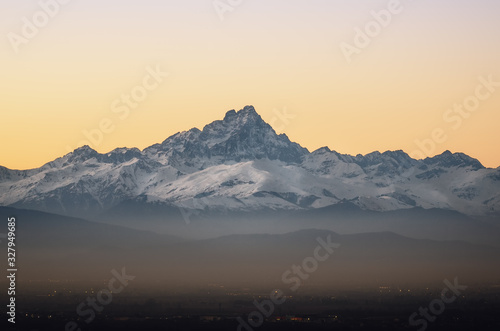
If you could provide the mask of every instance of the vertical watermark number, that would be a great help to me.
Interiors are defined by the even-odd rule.
[[[8,309],[7,314],[9,316],[8,321],[15,324],[16,310],[16,304],[15,300],[16,290],[16,274],[17,270],[16,265],[15,237],[16,227],[16,221],[15,217],[9,217],[8,220],[7,248],[7,264],[8,266],[7,271],[8,275],[7,277],[9,281],[8,284],[8,289],[9,303],[7,306]]]

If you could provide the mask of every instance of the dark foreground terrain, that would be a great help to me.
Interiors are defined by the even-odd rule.
[[[500,275],[498,233],[494,231],[480,231],[470,238],[422,238],[418,239],[391,232],[378,231],[365,233],[342,234],[316,227],[275,234],[235,234],[203,239],[190,239],[44,213],[0,207],[0,214],[16,216],[16,265],[15,324],[8,322],[7,278],[0,278],[0,301],[3,308],[0,330],[58,330],[75,331],[84,330],[232,330],[236,331],[281,330],[500,330]],[[0,246],[5,253],[7,241],[3,240]],[[6,271],[6,255],[0,265]],[[338,219],[333,219],[334,226],[338,225]],[[471,232],[459,230],[460,235]]]
[[[60,285],[41,286],[53,294],[41,295],[39,290],[27,295],[23,294],[17,298],[18,303],[15,327],[4,318],[0,324],[2,330],[197,330],[400,330],[428,330],[499,330],[500,326],[500,288],[495,286],[476,288],[468,287],[457,300],[444,306],[444,310],[438,315],[432,314],[440,307],[430,308],[432,301],[440,296],[439,290],[424,289],[422,290],[384,286],[377,289],[365,289],[354,291],[331,291],[331,295],[324,294],[299,295],[295,297],[287,297],[286,302],[272,307],[266,306],[267,311],[272,311],[263,321],[258,319],[261,315],[255,305],[255,301],[261,304],[270,297],[248,289],[234,290],[226,289],[224,294],[218,293],[212,285],[200,290],[196,293],[156,293],[140,294],[131,289],[128,294],[124,294],[102,308],[88,324],[85,320],[91,315],[78,316],[77,307],[85,298],[85,294],[69,294],[68,290],[60,290],[64,286]],[[430,319],[426,325],[420,322],[426,318],[420,315],[413,320],[420,324],[411,326],[409,320],[413,313],[418,312],[420,308],[427,309]],[[254,317],[253,327],[247,324],[250,315]]]

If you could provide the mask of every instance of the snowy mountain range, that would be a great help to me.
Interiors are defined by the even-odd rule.
[[[147,206],[162,205],[191,210],[255,211],[270,210],[309,210],[349,202],[364,210],[389,211],[420,207],[426,209],[435,208],[451,210],[472,216],[500,216],[500,169],[485,168],[479,161],[461,153],[444,152],[440,155],[422,160],[413,159],[403,151],[376,152],[355,156],[340,154],[325,147],[312,152],[291,141],[285,134],[277,134],[250,105],[237,112],[233,110],[227,112],[223,120],[214,121],[200,130],[196,128],[175,134],[164,141],[142,150],[135,148],[119,148],[102,155],[86,145],[37,169],[25,170],[11,170],[0,166],[0,205],[37,210],[66,215],[92,217],[103,214],[124,203],[132,202]]]

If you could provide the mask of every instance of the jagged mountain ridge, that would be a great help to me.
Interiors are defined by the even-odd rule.
[[[252,106],[248,106],[236,113],[233,109],[227,113],[222,121],[215,121],[205,126],[202,131],[196,128],[176,134],[166,139],[163,143],[154,145],[145,149],[144,153],[151,159],[157,160],[163,164],[167,163],[179,166],[187,166],[198,170],[202,168],[230,161],[239,162],[245,160],[266,159],[298,163],[303,155],[308,154],[308,150],[295,143],[291,142],[285,134],[277,135],[270,125],[263,121]]]
[[[415,160],[402,151],[375,152],[365,155],[354,156],[341,154],[324,147],[312,152],[291,141],[283,134],[278,135],[257,113],[251,105],[237,112],[233,110],[227,112],[223,120],[214,121],[200,130],[196,128],[176,134],[142,151],[136,148],[119,148],[102,155],[86,145],[37,169],[19,171],[0,167],[0,205],[33,209],[69,215],[94,215],[104,212],[125,201],[135,200],[147,204],[162,204],[191,209],[212,209],[249,211],[267,209],[306,209],[323,207],[341,202],[350,201],[363,209],[385,211],[416,207],[449,209],[472,215],[496,215],[500,213],[500,169],[487,169],[478,161],[464,154],[447,152],[424,160]]]

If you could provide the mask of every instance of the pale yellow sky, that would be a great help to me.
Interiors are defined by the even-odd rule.
[[[499,143],[500,139],[500,84],[484,84],[478,78],[500,82],[498,63],[500,56],[500,23],[496,16],[500,5],[486,0],[471,4],[464,1],[444,1],[448,6],[427,1],[418,2],[402,1],[401,12],[392,16],[391,22],[348,62],[340,48],[342,42],[354,45],[355,27],[363,28],[374,19],[370,12],[386,10],[388,1],[323,1],[277,0],[273,2],[249,1],[225,13],[222,21],[210,1],[171,2],[157,1],[108,1],[104,7],[95,0],[65,4],[32,39],[20,45],[17,54],[6,36],[0,43],[0,106],[2,125],[0,132],[0,165],[18,169],[38,167],[89,141],[84,132],[101,132],[102,136],[94,135],[92,147],[103,153],[122,146],[144,148],[158,142],[177,132],[203,126],[214,120],[222,118],[227,110],[253,105],[265,120],[311,151],[325,145],[338,152],[352,154],[401,149],[414,156],[436,155],[446,150],[466,153],[490,167],[500,167]],[[30,18],[42,9],[36,3],[20,6],[17,1],[7,0],[0,5],[0,33],[22,35],[23,16]],[[134,91],[142,99],[125,114],[121,97]],[[448,109],[470,101],[469,111],[447,113]],[[147,78],[158,66],[168,77]],[[284,111],[295,117],[283,120],[278,114]],[[142,88],[145,77],[149,90]],[[482,101],[476,98],[478,88]]]

